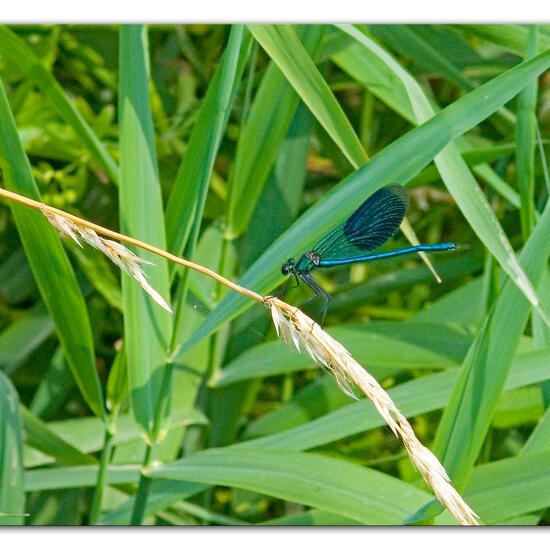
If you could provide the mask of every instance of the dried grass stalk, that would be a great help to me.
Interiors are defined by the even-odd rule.
[[[352,387],[357,386],[372,402],[393,432],[404,444],[411,461],[446,509],[463,525],[478,525],[478,517],[462,498],[453,486],[444,468],[434,454],[419,442],[410,424],[395,405],[390,397],[380,385],[351,355],[343,346],[300,310],[292,307],[276,298],[268,298],[265,303],[270,307],[274,324],[278,335],[289,345],[294,345],[298,351],[303,347],[315,361],[320,363],[334,376],[345,392],[355,397]]]
[[[151,263],[137,256],[124,246],[117,242],[100,236],[93,230],[78,224],[58,214],[42,208],[42,212],[50,222],[59,232],[63,236],[70,238],[82,248],[82,240],[105,255],[120,269],[139,283],[143,290],[149,294],[155,302],[172,314],[172,310],[162,297],[148,282],[145,274],[140,264],[151,264]]]

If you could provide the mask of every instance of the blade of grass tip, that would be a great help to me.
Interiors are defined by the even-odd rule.
[[[234,25],[231,30],[229,39],[219,67],[210,83],[191,134],[187,148],[177,174],[166,208],[166,230],[168,250],[177,255],[181,255],[186,246],[192,232],[198,235],[198,231],[193,231],[193,226],[200,226],[208,185],[211,179],[215,161],[228,121],[233,100],[236,94],[250,48],[251,38],[242,25]]]
[[[146,28],[138,25],[123,25],[120,30],[120,119],[121,145],[120,219],[123,232],[161,248],[165,248],[164,221],[149,99],[149,69]],[[137,422],[149,440],[153,440],[153,426],[166,353],[170,337],[170,318],[168,312],[152,304],[149,298],[132,279],[123,275],[122,281],[124,312],[125,344],[131,404]],[[166,262],[150,253],[135,249],[139,256],[152,264],[144,264],[144,269],[152,286],[164,297],[168,296],[168,272]]]
[[[82,452],[77,448],[66,441],[49,428],[48,424],[44,422],[21,404],[20,410],[20,414],[25,431],[26,444],[36,449],[49,456],[54,457],[57,462],[64,465],[93,464],[97,463],[95,458]]]
[[[92,335],[86,304],[77,282],[74,272],[55,230],[42,214],[22,206],[10,203],[16,225],[34,276],[44,301],[56,327],[57,334],[76,382],[86,402],[97,416],[104,419],[105,413],[102,390],[96,368]],[[40,201],[39,191],[33,178],[29,161],[22,147],[3,86],[0,81],[0,160],[6,189],[35,199]]]
[[[507,71],[454,102],[430,119],[390,144],[381,151],[365,165],[351,174],[322,199],[309,209],[282,235],[265,252],[247,271],[240,281],[243,286],[265,292],[279,284],[284,279],[280,272],[280,263],[290,256],[300,254],[325,234],[327,226],[338,225],[351,214],[350,204],[359,204],[378,189],[391,183],[409,181],[452,141],[482,121],[507,102],[524,88],[526,80],[535,78],[550,66],[550,51],[542,54]],[[252,303],[241,295],[229,294],[188,341],[182,343],[174,355],[179,357],[220,326],[248,308]]]
[[[479,237],[495,257],[501,266],[515,282],[545,321],[550,324],[550,320],[540,305],[540,300],[533,286],[521,268],[513,250],[499,222],[473,176],[455,146],[451,143],[435,157],[435,162],[443,180],[464,215]],[[339,29],[351,36],[390,67],[400,78],[407,91],[417,122],[422,123],[434,117],[436,113],[418,83],[383,49],[357,28],[351,25],[338,25]],[[473,107],[481,110],[481,104]]]
[[[0,28],[0,54],[17,67],[20,72],[41,90],[62,118],[74,129],[75,135],[81,138],[97,162],[103,169],[112,181],[117,185],[119,176],[118,167],[116,163],[89,125],[71,102],[62,88],[48,69],[44,66],[42,62],[18,35],[2,24]]]
[[[298,36],[291,26],[283,25],[250,25],[250,29],[256,39],[266,51],[296,90],[304,102],[353,166],[357,168],[368,162],[368,157],[350,122],[329,87],[301,42]],[[403,227],[403,232],[412,244],[417,244],[418,240],[410,223],[406,221]],[[428,265],[438,281],[439,279],[428,256],[420,252],[420,257]]]
[[[24,525],[25,498],[23,482],[24,471],[23,460],[22,429],[19,414],[19,401],[17,393],[10,380],[4,373],[0,372],[0,488],[0,525]]]
[[[520,215],[522,234],[524,243],[531,233],[534,224],[535,214],[534,196],[535,192],[534,162],[536,145],[536,111],[538,82],[535,80],[527,85],[525,89],[518,95],[516,131],[516,168],[521,201]],[[525,58],[530,59],[538,54],[538,30],[536,25],[530,25]]]

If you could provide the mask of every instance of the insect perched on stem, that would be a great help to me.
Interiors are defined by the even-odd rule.
[[[293,276],[298,286],[301,279],[309,286],[315,295],[303,304],[304,305],[319,297],[323,299],[321,324],[324,319],[331,296],[324,290],[312,276],[312,271],[319,268],[327,268],[393,257],[418,252],[437,252],[454,250],[458,247],[452,242],[432,244],[421,244],[384,252],[372,253],[394,235],[404,219],[408,206],[406,190],[400,185],[391,185],[380,189],[373,194],[343,223],[332,230],[311,249],[303,254],[298,261],[290,257],[281,267],[282,274]]]

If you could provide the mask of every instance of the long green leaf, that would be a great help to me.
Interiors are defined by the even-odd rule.
[[[149,99],[149,67],[146,28],[138,25],[123,25],[120,31],[120,113],[121,141],[120,222],[122,232],[161,248],[166,247],[162,204]],[[151,438],[165,364],[165,355],[170,343],[171,321],[169,314],[149,297],[133,279],[124,274],[122,281],[124,313],[125,345],[131,402],[134,415],[145,434]],[[168,269],[165,261],[147,252],[135,250],[136,254],[155,265],[144,264],[144,270],[152,287],[166,299],[169,295]]]
[[[456,352],[461,359],[460,350],[465,353],[470,339],[464,337],[464,332],[439,324],[414,325],[414,324],[381,323],[377,325],[339,326],[329,330],[330,334],[345,346],[360,363],[368,364],[370,370],[374,370],[382,376],[387,369],[392,371],[412,369],[443,369],[458,366]],[[221,387],[252,378],[278,375],[318,367],[308,355],[299,355],[279,341],[261,344],[244,352],[224,368],[210,384],[215,387]],[[453,357],[449,356],[448,341],[454,341]]]
[[[538,81],[533,81],[518,96],[516,132],[516,155],[518,187],[520,192],[521,203],[520,217],[523,237],[525,241],[531,233],[535,219],[535,173],[536,126],[537,122],[536,117],[537,92]],[[531,26],[526,52],[526,60],[538,54],[538,31],[536,26]]]
[[[478,25],[466,24],[456,27],[462,32],[471,33],[488,41],[498,45],[507,50],[523,56],[527,48],[529,31],[526,25]],[[542,30],[540,37],[540,47],[545,50],[550,49],[550,32]]]
[[[340,514],[367,524],[392,524],[399,523],[415,503],[426,502],[426,493],[390,476],[340,460],[298,452],[277,450],[230,448],[223,450],[208,450],[171,464],[161,465],[149,474],[154,478],[165,478],[238,487]]]
[[[530,312],[529,304],[512,281],[508,280],[484,322],[463,364],[460,377],[454,385],[450,401],[439,424],[434,446],[455,483],[461,486],[465,483],[485,438],[499,397],[502,391],[511,366],[513,357]],[[533,281],[538,282],[550,256],[550,201],[521,254],[520,260],[526,272]]]
[[[54,432],[50,430],[46,423],[42,421],[26,408],[22,406],[20,410],[23,423],[25,430],[27,444],[54,458],[61,464],[67,465],[88,464],[94,464],[97,462],[95,458],[84,453],[66,441]]]
[[[100,417],[104,417],[104,406],[102,393],[96,369],[91,329],[85,302],[66,254],[56,232],[43,215],[26,207],[13,204],[11,208],[27,257],[45,303],[57,329],[57,333],[73,375],[83,395],[93,412]],[[31,172],[30,163],[22,148],[4,89],[0,82],[0,164],[2,168],[5,186],[10,190],[40,201],[40,196]]]
[[[5,26],[0,26],[0,54],[8,59],[34,84],[39,87],[63,119],[74,128],[75,134],[82,139],[97,162],[105,171],[113,182],[118,183],[118,168],[115,162],[96,135],[76,108],[71,102],[62,88],[51,73],[29,47],[14,33]]]
[[[535,78],[550,65],[550,52],[545,52],[497,77],[452,104],[433,117],[394,142],[372,158],[370,162],[349,176],[299,218],[253,265],[241,279],[242,284],[260,292],[268,291],[283,280],[279,266],[288,257],[302,252],[324,235],[327,229],[340,223],[352,212],[354,205],[359,204],[376,190],[392,182],[404,183],[414,176],[452,141],[477,124],[503,105],[522,89],[528,80]],[[190,348],[221,325],[246,309],[251,304],[245,298],[232,294],[225,298],[204,324],[182,348],[182,352]]]
[[[242,443],[242,445],[301,450],[317,447],[377,427],[384,426],[384,421],[371,403],[360,402],[347,405],[324,416],[281,433]],[[427,376],[399,385],[389,391],[390,396],[404,415],[411,417],[433,411],[446,406],[454,385],[459,378],[459,369]],[[546,350],[518,355],[505,386],[505,389],[512,389],[540,382],[548,379],[547,362],[550,357],[550,350]]]
[[[23,465],[22,440],[22,429],[19,414],[18,396],[11,382],[4,373],[0,372],[0,525],[20,525],[24,523],[23,515],[25,504],[23,485],[24,470]]]
[[[55,436],[60,438],[80,452],[87,455],[101,450],[104,444],[105,432],[105,426],[100,419],[93,417],[83,417],[46,423],[47,429]],[[142,438],[139,429],[132,415],[123,415],[116,418],[115,431],[113,438],[113,445],[120,447],[132,443],[142,443]],[[186,410],[176,410],[172,412],[169,429],[198,424],[204,425],[208,423],[207,419],[200,411],[193,409]],[[26,445],[25,450],[25,466],[29,468],[47,464],[53,462],[52,458]]]
[[[81,466],[70,466],[55,468],[43,468],[26,471],[24,487],[26,492],[48,491],[72,488],[93,487],[97,484],[98,469],[98,465],[83,465]],[[106,483],[111,484],[127,484],[137,482],[139,477],[139,466],[135,465],[127,465],[123,466],[109,466],[106,477]]]

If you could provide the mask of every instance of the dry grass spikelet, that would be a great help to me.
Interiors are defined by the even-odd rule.
[[[435,455],[419,441],[410,424],[393,402],[389,395],[380,385],[351,355],[349,351],[300,310],[292,307],[280,300],[271,297],[265,300],[271,311],[273,320],[277,333],[287,344],[295,346],[299,352],[303,347],[314,360],[322,365],[332,373],[345,392],[355,397],[354,387],[359,388],[371,401],[395,435],[402,441],[411,461],[446,509],[463,525],[478,525],[478,516],[466,503],[453,486],[444,468]]]
[[[94,230],[80,225],[62,216],[49,211],[45,209],[41,209],[42,212],[50,222],[59,232],[63,236],[70,238],[82,248],[82,240],[105,255],[120,269],[138,282],[145,292],[149,294],[155,302],[172,314],[172,310],[162,297],[148,282],[145,273],[139,264],[152,264],[136,255],[120,243],[100,236]]]

